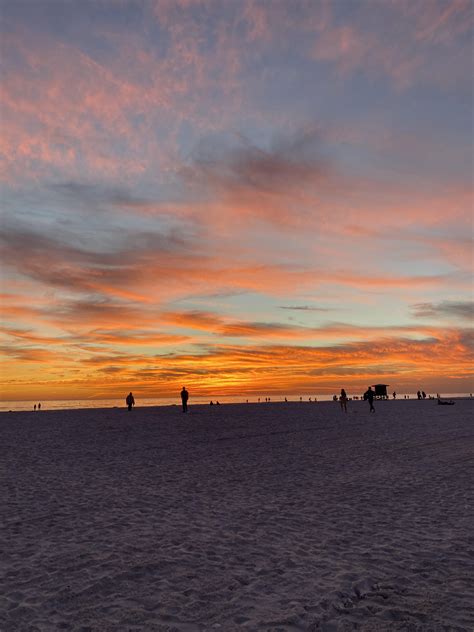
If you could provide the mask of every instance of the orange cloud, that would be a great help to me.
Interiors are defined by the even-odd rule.
[[[418,340],[396,337],[386,337],[354,343],[339,344],[322,348],[279,345],[236,346],[220,344],[197,348],[191,353],[176,353],[161,355],[144,355],[113,353],[96,353],[75,362],[76,374],[66,372],[59,379],[56,371],[46,368],[37,383],[44,391],[53,392],[58,389],[66,396],[78,397],[87,392],[89,396],[106,391],[111,396],[121,396],[130,384],[140,396],[168,396],[178,392],[183,383],[188,384],[193,395],[253,395],[272,394],[325,393],[337,390],[343,384],[350,391],[356,394],[370,383],[382,378],[397,390],[423,388],[429,392],[439,390],[464,391],[472,389],[472,333],[466,330],[449,328],[437,330],[436,336]],[[24,394],[26,384],[20,377],[13,380],[3,380],[3,386],[8,396]],[[24,362],[40,360],[40,355],[25,355]]]

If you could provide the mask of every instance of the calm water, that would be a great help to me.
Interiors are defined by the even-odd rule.
[[[92,408],[104,408],[125,407],[125,398],[110,399],[70,400],[45,400],[41,401],[42,410],[79,409]],[[135,397],[137,407],[180,405],[179,395],[175,398],[143,398]],[[28,411],[33,409],[35,401],[2,401],[0,405],[0,412],[13,411]],[[233,403],[246,403],[247,397],[223,396],[219,398],[220,404]],[[210,397],[195,397],[191,396],[188,404],[209,404]],[[468,398],[470,394],[462,393],[442,393],[442,398]],[[318,401],[332,401],[333,394],[317,394]],[[284,402],[284,396],[271,396],[271,402]],[[310,397],[314,403],[314,394],[301,395],[303,402],[308,402]],[[288,396],[288,401],[296,402],[300,400],[300,396]],[[255,396],[247,398],[249,403],[256,403],[259,399]],[[408,393],[409,399],[416,399],[416,393]],[[404,399],[405,393],[397,394],[397,400]],[[261,403],[265,403],[265,396],[259,398]]]

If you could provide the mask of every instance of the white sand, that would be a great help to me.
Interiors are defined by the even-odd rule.
[[[472,543],[474,436],[471,401],[458,401],[453,407],[442,407],[431,401],[376,402],[377,414],[370,416],[366,402],[350,403],[347,417],[335,403],[308,403],[193,406],[186,417],[178,407],[119,410],[48,411],[0,414],[2,462],[0,584],[0,631],[9,632],[64,630],[85,631],[302,630],[440,631],[474,629],[474,555]]]

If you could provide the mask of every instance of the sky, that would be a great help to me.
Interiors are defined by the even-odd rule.
[[[137,397],[170,397],[186,385],[192,396],[279,396],[338,392],[343,387],[353,395],[380,381],[401,392],[470,392],[474,391],[472,342],[473,134],[472,3],[468,0],[309,0],[1,0],[1,296],[1,399],[68,399],[118,397],[132,390]]]

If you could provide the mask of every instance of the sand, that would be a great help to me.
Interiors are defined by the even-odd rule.
[[[1,490],[0,631],[9,632],[62,630],[105,632],[109,631],[292,630],[442,631],[474,629],[473,478],[474,454],[473,401],[458,401],[454,407],[437,406],[433,401],[376,402],[376,414],[370,415],[366,402],[351,402],[346,416],[335,403],[252,404],[191,407],[187,416],[178,407],[55,411],[0,414],[2,482]]]

